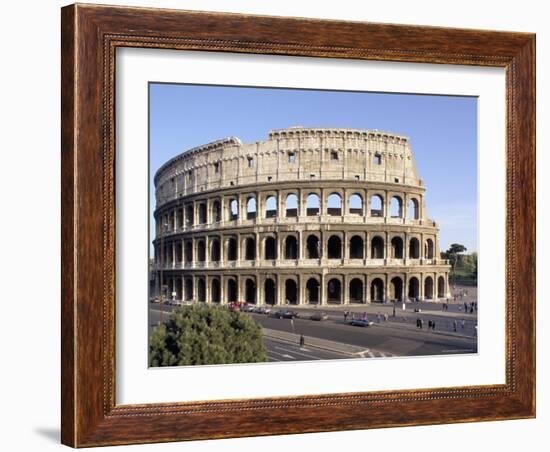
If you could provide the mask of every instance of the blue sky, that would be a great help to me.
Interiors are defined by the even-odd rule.
[[[154,189],[152,179],[157,169],[167,160],[190,148],[229,136],[239,137],[244,142],[265,140],[269,130],[300,125],[306,127],[339,127],[383,130],[409,136],[418,171],[426,186],[426,201],[428,216],[437,222],[440,228],[440,243],[442,252],[452,243],[462,243],[471,251],[477,250],[477,97],[467,97],[355,92],[213,86],[150,83],[150,184],[151,209],[154,209]],[[155,224],[151,221],[151,232]]]

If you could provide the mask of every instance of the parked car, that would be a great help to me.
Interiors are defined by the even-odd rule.
[[[262,314],[269,314],[271,311],[271,309],[267,307],[261,306],[257,307],[256,307],[253,312],[255,313]]]
[[[373,325],[373,322],[360,318],[358,319],[353,319],[348,323],[352,326],[356,326],[367,327]]]
[[[324,312],[316,312],[310,316],[310,319],[316,321],[321,321],[328,320],[328,314],[327,314]]]
[[[281,318],[290,319],[296,318],[300,316],[299,315],[296,311],[293,311],[286,309],[282,310],[280,310],[274,313],[274,317],[281,319]]]

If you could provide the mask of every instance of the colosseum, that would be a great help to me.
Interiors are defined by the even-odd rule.
[[[439,231],[436,223],[427,217],[424,185],[417,172],[414,157],[407,137],[373,130],[292,127],[270,131],[267,140],[244,144],[236,137],[226,138],[191,149],[167,161],[156,173],[154,179],[156,195],[153,279],[153,295],[159,296],[162,278],[164,296],[176,301],[216,303],[224,304],[235,301],[271,305],[350,304],[414,300],[437,300],[449,297],[449,262],[440,258]]]

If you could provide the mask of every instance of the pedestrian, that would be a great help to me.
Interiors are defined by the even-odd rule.
[[[393,312],[392,316],[395,317],[396,315],[396,311],[395,304],[394,302],[393,308]]]
[[[350,313],[346,310],[345,312],[344,310],[344,322],[348,321],[347,320],[347,318],[349,314]]]
[[[464,329],[465,327],[465,321],[463,318],[461,321],[461,328]]]
[[[423,321],[424,320],[420,319],[420,329],[423,329]]]
[[[417,328],[420,328],[420,320],[421,319],[417,318],[416,323]]]
[[[300,347],[304,347],[305,343],[305,339],[302,333],[300,336]]]
[[[453,326],[454,332],[457,332],[457,321],[455,320],[453,320]]]
[[[388,320],[388,315],[386,312],[384,315],[384,321],[387,322]]]
[[[379,311],[377,314],[377,323],[380,323],[381,319],[381,315]]]
[[[432,322],[430,319],[428,322],[428,329],[430,330],[432,326]]]
[[[435,320],[433,320],[432,323],[432,330],[435,331]]]

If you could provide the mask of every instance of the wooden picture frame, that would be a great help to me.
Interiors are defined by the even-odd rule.
[[[76,447],[189,440],[493,420],[535,417],[535,38],[534,34],[229,14],[75,4],[62,8],[62,369],[62,443]],[[499,385],[333,394],[307,396],[197,402],[175,401],[171,403],[123,406],[115,404],[115,127],[114,84],[117,47],[139,47],[227,52],[502,67],[506,69],[506,384]]]

